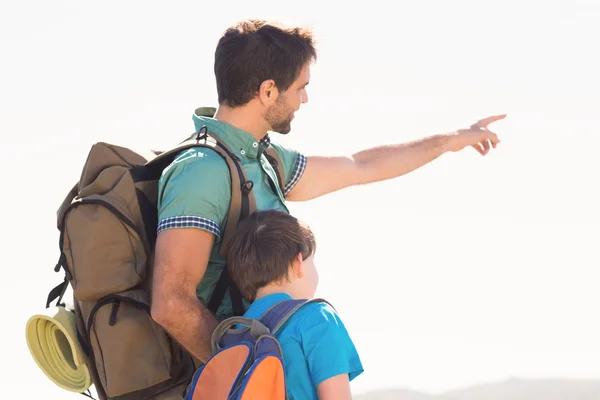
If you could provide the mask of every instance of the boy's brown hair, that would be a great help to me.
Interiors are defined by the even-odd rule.
[[[241,222],[231,240],[227,258],[227,266],[230,277],[240,290],[244,298],[251,303],[255,299],[257,290],[273,282],[278,282],[288,278],[289,269],[291,264],[300,252],[304,260],[309,257],[316,251],[316,243],[314,235],[310,228],[288,213],[276,210],[260,210],[250,215]]]
[[[225,31],[217,44],[214,67],[218,96],[218,103],[226,105],[233,108],[244,105],[254,98],[258,91],[261,84],[266,80],[273,79],[278,89],[284,93],[297,78],[303,66],[316,59],[316,52],[314,40],[310,31],[297,27],[286,27],[260,20],[247,20],[238,23]]]

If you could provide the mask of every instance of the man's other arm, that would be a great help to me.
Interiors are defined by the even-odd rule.
[[[185,229],[169,229],[160,232],[157,236],[152,296],[152,318],[159,324],[195,357],[205,363],[212,353],[210,341],[211,335],[217,325],[217,320],[212,314],[199,300],[196,295],[196,288],[204,276],[215,237],[212,233],[203,230],[192,228]]]

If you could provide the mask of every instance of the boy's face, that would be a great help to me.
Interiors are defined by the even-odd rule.
[[[314,263],[314,254],[302,261],[304,275],[302,281],[302,297],[307,298],[314,298],[318,284],[319,279],[318,274],[316,267]]]

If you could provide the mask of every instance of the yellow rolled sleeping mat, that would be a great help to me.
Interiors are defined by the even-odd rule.
[[[91,385],[91,376],[85,363],[86,358],[77,339],[77,333],[74,313],[62,306],[45,309],[45,312],[32,316],[26,324],[26,338],[28,347],[35,361],[42,371],[56,384],[63,389],[73,392],[82,393],[89,389]]]

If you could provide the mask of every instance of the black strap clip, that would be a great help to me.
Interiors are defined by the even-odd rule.
[[[196,137],[196,141],[199,142],[201,140],[207,139],[208,137],[208,130],[206,125],[205,125],[201,127],[197,133]]]
[[[59,259],[54,269],[55,272],[59,272],[61,268],[64,270],[65,274],[67,280],[70,281],[72,280],[72,276],[68,269],[66,267],[66,258],[63,252],[61,252]]]
[[[253,188],[253,181],[249,180],[246,180],[241,186],[241,190],[244,195],[246,195],[250,193]]]
[[[270,138],[268,133],[260,140],[260,144],[266,146],[264,147],[269,147],[271,142]]]

